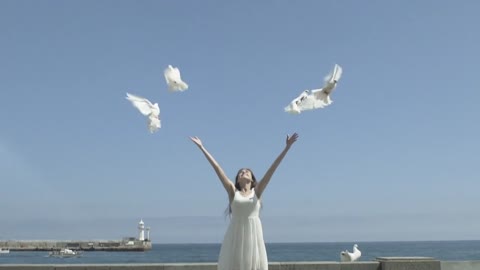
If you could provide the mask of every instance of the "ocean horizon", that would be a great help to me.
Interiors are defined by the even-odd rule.
[[[340,252],[344,250],[351,251],[354,244],[358,244],[362,254],[360,261],[372,261],[379,257],[400,256],[414,256],[431,257],[443,261],[461,261],[480,260],[480,240],[459,240],[455,241],[404,241],[346,242],[314,242],[292,243],[266,243],[268,260],[272,262],[315,261],[340,261]],[[122,264],[137,263],[190,263],[217,262],[221,243],[192,243],[188,244],[182,243],[163,244],[153,243],[152,250],[144,252],[107,252],[101,251],[83,252],[82,256],[73,258],[56,258],[48,256],[48,252],[34,251],[13,251],[8,254],[0,254],[0,264],[107,264],[118,263]]]

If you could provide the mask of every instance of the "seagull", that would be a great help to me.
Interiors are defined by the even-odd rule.
[[[340,254],[340,260],[343,262],[352,262],[358,260],[361,256],[361,252],[358,248],[358,244],[354,244],[352,253],[348,252],[348,250],[342,251]]]
[[[158,103],[152,104],[148,99],[138,96],[127,93],[127,95],[126,99],[132,102],[133,106],[139,110],[142,114],[148,117],[148,128],[151,134],[155,132],[161,127],[161,123],[159,117],[160,113],[160,109],[159,108]]]
[[[164,71],[164,75],[168,86],[168,90],[172,92],[180,92],[184,91],[188,89],[188,84],[183,81],[182,81],[179,69],[175,67],[172,67],[172,65],[168,65],[168,66]]]
[[[330,97],[331,94],[336,87],[338,81],[341,77],[342,73],[342,68],[337,64],[335,64],[333,71],[324,78],[325,83],[323,88],[311,90],[306,90],[301,93],[298,97],[291,101],[289,105],[284,108],[285,112],[293,114],[300,114],[302,111],[323,108],[329,105],[333,102]]]

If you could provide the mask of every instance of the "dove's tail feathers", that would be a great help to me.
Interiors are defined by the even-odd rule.
[[[161,128],[161,123],[160,119],[159,119],[155,117],[149,117],[148,126],[150,133],[153,133],[157,131]]]

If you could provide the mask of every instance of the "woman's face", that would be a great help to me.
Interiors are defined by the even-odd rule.
[[[246,183],[251,182],[253,181],[252,176],[252,172],[248,169],[242,169],[238,172],[237,177],[238,181],[241,182]]]

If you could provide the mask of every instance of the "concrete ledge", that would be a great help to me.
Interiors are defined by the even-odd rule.
[[[381,262],[381,270],[440,270],[441,266],[440,261],[430,257],[380,257],[376,259]]]
[[[441,269],[444,270],[479,270],[480,268],[480,261],[442,261],[441,264]]]
[[[424,257],[384,257],[376,259],[379,261],[339,262],[273,262],[269,263],[269,270],[408,270],[435,270],[439,269],[444,270],[480,270],[480,261],[445,261],[441,262],[432,258]],[[217,263],[172,263],[168,264],[52,264],[48,265],[38,264],[0,264],[0,270],[217,270]]]
[[[273,263],[269,263],[269,270],[380,270],[380,263],[375,261],[365,262],[343,262],[326,261],[322,262],[289,262]]]
[[[376,262],[373,261],[369,262],[344,262],[340,263],[341,268],[339,269],[342,270],[381,270],[381,266],[380,262]]]
[[[148,268],[150,269],[141,268],[141,270],[154,270],[152,269],[159,270],[216,270],[217,268],[217,263],[183,263],[181,264],[177,263],[174,263],[170,264],[163,264],[163,268]],[[110,269],[113,270],[121,270],[119,269]],[[137,270],[137,268],[134,269]]]
[[[26,264],[22,265],[16,264],[10,264],[0,265],[0,270],[83,270],[217,270],[217,263],[172,263],[170,264],[54,264],[50,265],[32,264]],[[353,262],[349,263],[331,262],[275,262],[269,263],[269,270],[380,270],[380,262],[370,261],[372,262]]]

